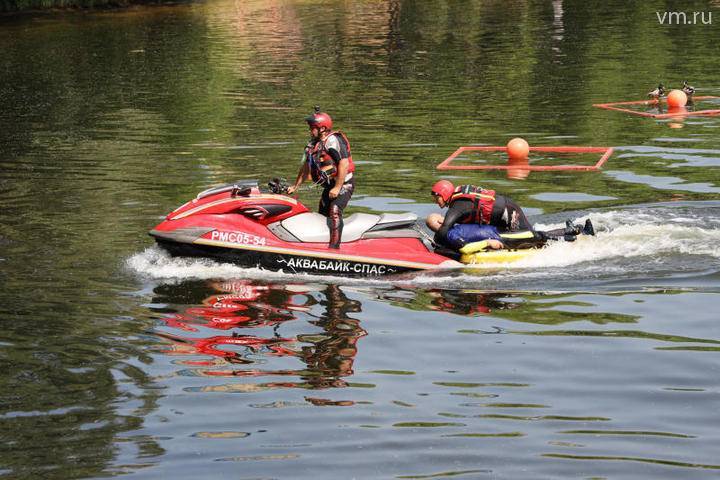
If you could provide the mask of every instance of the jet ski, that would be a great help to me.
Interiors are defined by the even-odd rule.
[[[379,215],[356,213],[345,218],[340,249],[328,249],[330,235],[326,216],[312,212],[298,200],[287,195],[287,185],[277,178],[268,184],[269,191],[262,191],[256,182],[238,182],[208,189],[172,212],[149,233],[159,245],[174,256],[207,257],[244,266],[291,273],[307,273],[338,276],[375,277],[421,270],[460,267],[461,263],[434,252],[432,243],[416,226],[417,216],[413,214],[394,214],[386,213]]]

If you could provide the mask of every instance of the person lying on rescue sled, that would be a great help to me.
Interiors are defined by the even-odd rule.
[[[347,138],[342,132],[332,130],[333,120],[327,113],[322,112],[316,105],[314,113],[306,118],[311,134],[311,139],[305,149],[303,160],[294,185],[288,187],[288,194],[294,193],[308,176],[314,183],[323,187],[318,212],[328,218],[328,225],[330,233],[329,248],[336,249],[340,248],[343,226],[342,214],[352,195],[355,187],[354,176],[355,168],[352,159],[350,145]]]
[[[486,242],[487,249],[503,249],[504,245],[496,227],[490,225],[468,224],[454,224],[448,231],[446,245],[454,250],[459,250],[467,244],[482,241]],[[443,223],[444,217],[437,213],[430,213],[426,219],[426,225],[431,231],[436,232],[440,229]]]

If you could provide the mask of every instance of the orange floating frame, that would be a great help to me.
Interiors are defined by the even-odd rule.
[[[622,108],[623,105],[654,105],[658,103],[657,100],[642,100],[638,101],[615,102],[609,103],[593,104],[594,107],[610,110],[619,111],[635,115],[660,119],[667,118],[671,118],[681,116],[709,116],[720,115],[720,109],[712,109],[693,111],[681,111],[670,113],[662,113],[656,114],[634,110],[627,108]],[[692,99],[696,101],[718,99],[720,97],[716,96],[696,96]]]
[[[574,147],[570,146],[550,147],[530,147],[530,152],[551,153],[577,153],[581,154],[592,153],[598,153],[602,154],[600,158],[595,165],[590,166],[582,165],[546,165],[542,166],[526,165],[451,165],[452,161],[461,154],[468,151],[502,151],[507,152],[507,147],[503,146],[464,146],[458,148],[455,152],[437,166],[436,170],[508,170],[547,171],[595,171],[600,169],[613,153],[613,147]]]

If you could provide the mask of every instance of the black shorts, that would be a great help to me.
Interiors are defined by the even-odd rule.
[[[355,184],[354,182],[354,178],[351,179],[343,185],[338,196],[334,199],[330,199],[329,193],[332,188],[331,186],[326,186],[323,190],[320,201],[318,212],[325,216],[329,216],[331,207],[335,206],[342,212],[347,205],[354,191]]]

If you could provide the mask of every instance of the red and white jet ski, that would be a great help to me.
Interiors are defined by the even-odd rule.
[[[415,227],[417,218],[416,214],[377,214],[355,213],[345,218],[340,249],[328,249],[329,231],[326,217],[312,212],[296,199],[285,195],[286,186],[277,180],[269,184],[270,192],[262,192],[256,184],[241,183],[224,185],[204,191],[168,215],[165,220],[149,232],[161,246],[175,256],[207,257],[248,267],[257,267],[277,271],[349,276],[381,276],[419,270],[458,267],[460,263],[433,252],[430,242]]]

